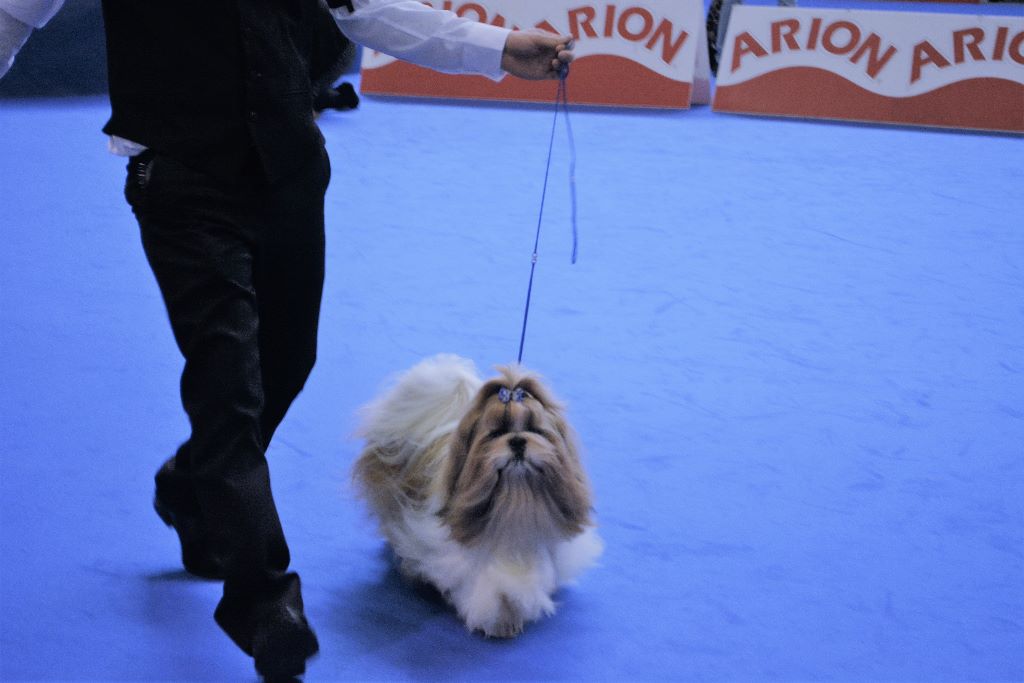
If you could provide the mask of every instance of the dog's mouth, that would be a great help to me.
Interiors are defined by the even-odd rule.
[[[499,475],[505,472],[528,472],[543,473],[543,467],[522,456],[510,456],[508,460],[497,470]]]
[[[512,475],[516,476],[529,475],[544,476],[544,467],[530,458],[527,454],[515,451],[507,455],[503,463],[498,467],[497,472],[499,478],[505,475]]]

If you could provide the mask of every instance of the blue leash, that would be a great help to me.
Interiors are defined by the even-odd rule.
[[[571,207],[572,239],[573,246],[572,250],[571,263],[576,264],[578,248],[577,211],[575,176],[576,154],[573,134],[569,114],[568,100],[566,80],[568,75],[568,66],[564,66],[560,75],[550,139],[535,240],[531,261],[531,267],[517,361],[521,365],[532,292],[535,270],[538,259],[539,242],[555,134],[559,111],[563,109],[570,150],[570,168],[569,172]]]

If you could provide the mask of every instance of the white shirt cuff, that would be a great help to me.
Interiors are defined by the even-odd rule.
[[[42,28],[63,5],[64,0],[0,0],[0,9],[22,22],[36,28]]]
[[[31,25],[21,21],[0,9],[0,78],[9,70],[13,63],[16,55],[28,38],[32,31]]]

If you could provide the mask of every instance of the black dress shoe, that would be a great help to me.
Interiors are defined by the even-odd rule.
[[[319,648],[317,639],[303,614],[287,607],[280,613],[269,615],[256,631],[253,641],[253,656],[257,673],[266,681],[274,683],[293,680],[304,673],[307,660],[317,654]]]
[[[174,459],[172,456],[161,468],[156,477],[156,489],[153,505],[160,519],[168,526],[173,528],[178,535],[181,548],[183,566],[190,574],[207,579],[223,580],[225,573],[222,563],[211,550],[207,531],[200,517],[197,504],[186,479],[174,470]]]
[[[305,672],[306,661],[318,653],[318,641],[304,614],[299,577],[293,572],[280,577],[278,586],[266,592],[253,595],[225,594],[215,612],[215,619],[228,636],[245,652],[254,658],[256,671],[265,681],[276,683],[293,680]]]

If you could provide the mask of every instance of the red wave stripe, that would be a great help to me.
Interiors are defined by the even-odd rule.
[[[718,86],[712,107],[715,111],[834,119],[1015,132],[1024,132],[1024,85],[1002,78],[974,78],[955,82],[932,91],[911,97],[889,97],[869,91],[832,72],[814,67],[787,67],[735,85]]]
[[[670,108],[689,109],[692,84],[667,78],[632,60],[612,55],[589,55],[575,59],[571,67],[570,96],[573,104]],[[509,77],[497,83],[485,77],[443,74],[398,60],[382,67],[362,70],[360,90],[364,93],[404,96],[537,102],[551,103],[556,95],[558,81],[530,81]]]

